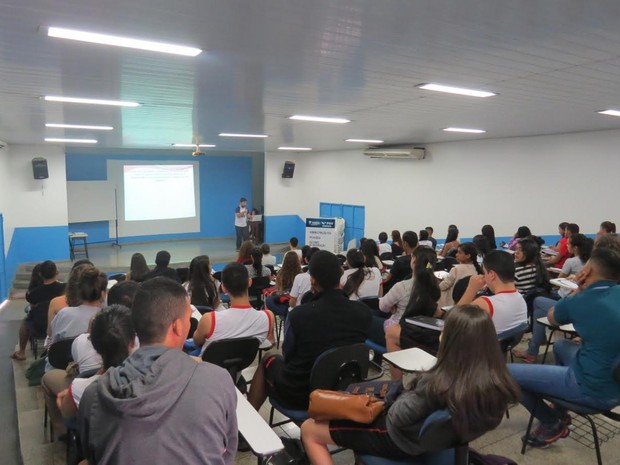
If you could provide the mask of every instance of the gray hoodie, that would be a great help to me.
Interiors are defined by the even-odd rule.
[[[109,369],[103,376],[86,389],[79,406],[79,429],[85,455],[90,464],[214,464],[233,464],[237,447],[236,394],[233,382],[227,370],[208,363],[198,363],[179,350],[160,346],[145,346],[133,353],[121,366]]]

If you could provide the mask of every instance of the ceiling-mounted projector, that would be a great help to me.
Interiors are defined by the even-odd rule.
[[[192,152],[192,156],[196,157],[198,156],[202,156],[206,155],[206,153],[202,151],[198,150],[196,150]]]
[[[424,147],[404,146],[378,146],[374,147],[370,147],[364,151],[364,155],[373,158],[398,159],[404,159],[421,160],[425,158],[426,152]]]

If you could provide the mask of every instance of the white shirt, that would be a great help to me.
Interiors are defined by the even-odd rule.
[[[247,214],[248,212],[247,207],[243,207],[239,206],[235,211],[235,226],[238,227],[247,227]],[[237,213],[244,213],[244,215],[240,217],[237,216]]]
[[[302,296],[307,292],[311,290],[311,286],[310,277],[309,273],[299,273],[295,278],[290,292],[290,296],[298,300],[297,304],[299,305]]]
[[[82,396],[87,387],[103,375],[96,374],[88,378],[75,378],[71,383],[69,389],[71,396],[76,408],[78,408]]]
[[[378,246],[379,256],[380,256],[384,253],[392,253],[392,249],[390,244],[386,243],[379,243]]]
[[[428,240],[422,240],[418,242],[419,247],[420,246],[426,246],[432,248],[433,248],[433,244],[432,241]]]
[[[357,300],[368,297],[378,297],[381,283],[382,281],[382,276],[380,271],[377,267],[373,267],[369,269],[370,272],[365,277],[357,291],[349,296],[349,300]],[[345,284],[349,276],[354,273],[358,269],[350,269],[343,272],[340,282],[342,288]]]
[[[527,305],[522,295],[516,290],[512,291],[507,291],[499,292],[492,296],[486,297],[487,296],[480,297],[486,302],[489,307],[490,314],[498,334],[516,327],[522,323],[527,321]]]
[[[275,266],[276,264],[276,257],[273,255],[269,254],[265,254],[264,256],[263,254],[262,263],[264,265],[268,265]]]
[[[384,297],[380,298],[379,303],[380,310],[384,312],[391,312],[392,314],[386,321],[384,324],[385,329],[395,323],[399,323],[402,316],[406,309],[410,298],[413,285],[413,278],[397,282]]]
[[[74,362],[77,364],[80,373],[94,369],[99,369],[103,364],[101,357],[94,348],[90,339],[90,333],[85,333],[76,337],[72,344],[71,351]]]

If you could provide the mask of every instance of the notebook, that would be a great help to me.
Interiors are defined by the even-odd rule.
[[[409,318],[405,320],[407,323],[415,325],[421,327],[438,331],[442,331],[445,323],[443,320],[436,318],[424,316],[417,316]]]

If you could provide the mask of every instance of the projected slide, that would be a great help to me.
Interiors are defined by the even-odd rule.
[[[124,206],[124,221],[162,220],[184,218],[192,218],[196,216],[196,211],[194,185],[194,165],[189,164],[185,165],[123,165]]]

